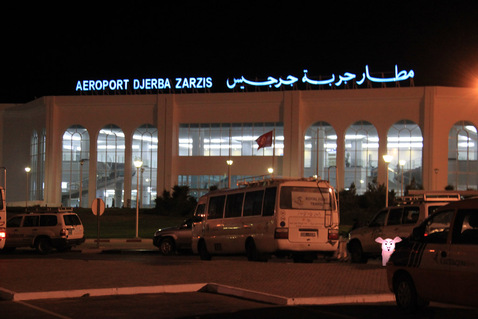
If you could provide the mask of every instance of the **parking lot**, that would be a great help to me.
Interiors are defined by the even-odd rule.
[[[161,256],[155,249],[122,249],[112,248],[96,252],[90,247],[84,250],[41,256],[32,251],[22,250],[9,254],[0,254],[0,268],[2,275],[0,283],[2,297],[13,300],[1,301],[2,318],[27,317],[38,318],[125,318],[134,314],[138,317],[185,318],[240,318],[244,317],[279,318],[294,316],[321,318],[380,318],[373,309],[381,309],[389,319],[398,313],[386,284],[385,271],[378,260],[372,260],[366,264],[352,264],[345,262],[319,260],[309,264],[295,264],[291,260],[274,258],[267,262],[249,262],[242,256],[214,257],[212,261],[202,261],[195,255]],[[460,313],[460,318],[473,318],[477,313],[473,310],[441,306],[430,308],[416,318],[428,318],[431,312],[435,318],[448,318],[449,313]]]

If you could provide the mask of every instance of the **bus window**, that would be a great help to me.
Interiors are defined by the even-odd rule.
[[[264,190],[259,191],[247,192],[245,198],[243,216],[246,216],[261,215],[262,211],[262,207]]]
[[[238,217],[240,217],[242,212],[242,207],[243,203],[244,193],[239,193],[235,194],[231,194],[227,196],[226,206],[225,211],[225,218]]]
[[[280,201],[280,208],[285,209],[292,209],[315,210],[320,209],[331,210],[333,201],[332,202],[331,195],[329,189],[325,188],[311,187],[299,187],[287,186],[281,188]]]
[[[271,187],[273,188],[267,188],[265,192],[264,203],[263,212],[263,216],[273,216],[274,214],[276,198],[276,192],[277,188],[275,187]]]
[[[213,219],[222,218],[223,216],[224,207],[225,199],[225,195],[221,196],[219,196],[211,197],[209,202],[208,215],[208,219]]]

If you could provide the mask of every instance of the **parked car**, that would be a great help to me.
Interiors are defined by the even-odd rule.
[[[461,198],[458,193],[445,192],[439,193],[433,192],[420,195],[404,197],[398,206],[389,207],[383,209],[378,212],[367,226],[355,229],[350,232],[347,246],[350,256],[351,261],[357,263],[366,262],[368,258],[381,256],[381,246],[374,240],[379,237],[384,239],[388,238],[392,239],[396,237],[405,238],[409,236],[414,228],[430,215],[438,208],[453,201],[459,201]]]
[[[387,279],[390,290],[395,293],[397,305],[407,312],[412,312],[427,305],[429,301],[433,301],[474,307],[478,306],[476,302],[476,294],[478,282],[478,199],[465,200],[444,206],[414,229],[411,236],[398,244],[387,265]]]
[[[192,243],[192,224],[195,222],[199,222],[203,219],[195,216],[186,220],[178,226],[159,229],[155,232],[153,238],[153,242],[154,246],[158,247],[161,254],[166,255],[172,255],[180,251],[192,251],[191,245]]]
[[[85,239],[83,226],[79,216],[70,209],[60,209],[56,210],[50,210],[46,212],[24,213],[14,215],[7,220],[7,230],[4,250],[13,250],[19,247],[28,247],[35,248],[38,252],[43,254],[49,252],[54,248],[61,251],[67,250],[76,245],[83,243]]]

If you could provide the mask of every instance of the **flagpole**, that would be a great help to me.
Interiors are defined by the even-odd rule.
[[[272,177],[274,176],[275,168],[275,152],[276,144],[275,127],[273,130],[273,150],[272,163],[272,167],[273,171],[272,173]]]

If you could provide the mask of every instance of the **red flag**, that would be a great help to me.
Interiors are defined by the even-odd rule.
[[[273,130],[262,135],[256,139],[256,141],[258,145],[258,150],[264,147],[267,147],[272,146]]]

